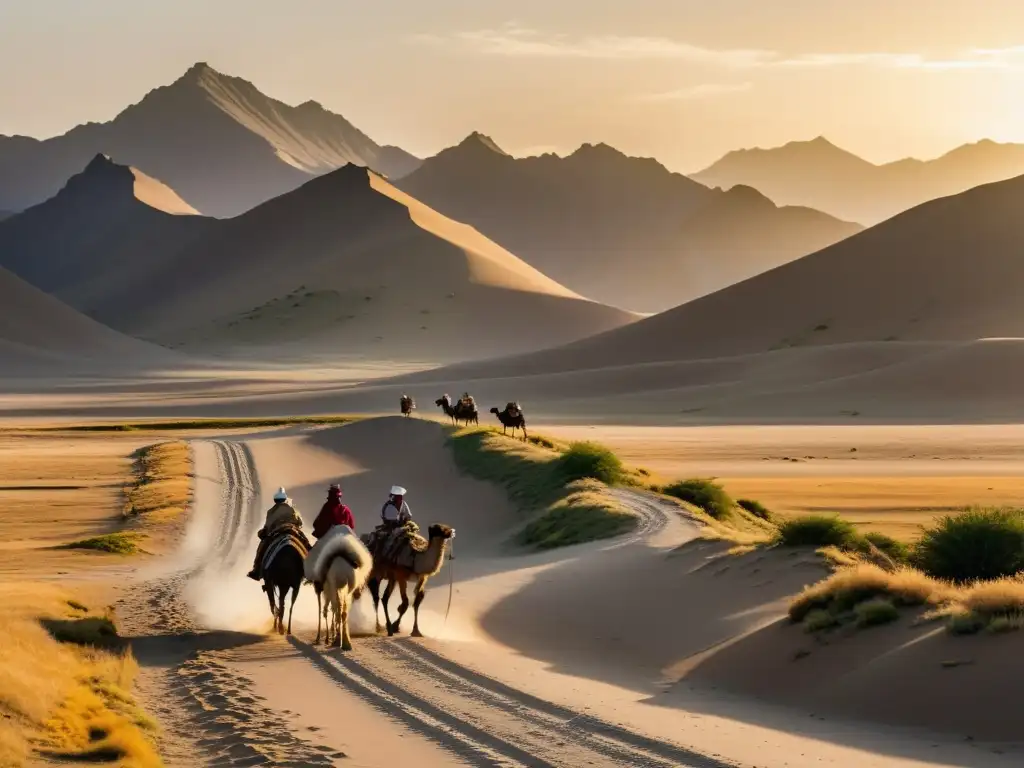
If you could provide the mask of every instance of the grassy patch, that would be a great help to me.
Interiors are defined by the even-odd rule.
[[[661,493],[675,497],[700,509],[716,520],[724,520],[736,505],[721,486],[708,479],[690,479],[675,482],[660,488]]]
[[[596,443],[590,442],[573,442],[558,459],[558,468],[566,483],[584,479],[594,479],[610,485],[620,483],[625,480],[627,473],[620,459],[608,449]]]
[[[899,619],[899,611],[890,599],[878,597],[857,604],[854,608],[854,613],[856,625],[861,628],[877,626],[893,622]]]
[[[628,532],[636,526],[636,517],[632,513],[606,498],[605,488],[593,481],[577,481],[570,486],[570,494],[550,507],[545,513],[531,521],[517,537],[521,544],[539,549],[549,549],[613,537]]]
[[[556,448],[549,448],[535,440],[526,442],[510,438],[491,428],[470,428],[452,431],[449,444],[458,467],[469,475],[502,485],[512,502],[525,512],[537,515],[518,536],[518,543],[541,549],[548,549],[616,536],[636,526],[636,517],[622,506],[608,489],[609,482],[632,483],[632,475],[610,451],[592,443],[576,443],[562,448],[556,441],[547,441]]]
[[[951,596],[949,587],[913,569],[901,568],[891,572],[869,563],[860,563],[839,570],[821,582],[807,587],[790,603],[789,616],[793,622],[802,622],[812,611],[825,610],[840,620],[854,612],[858,605],[879,598],[886,598],[894,607],[941,605]]]
[[[155,724],[137,705],[130,689],[138,667],[128,652],[105,650],[100,643],[79,644],[95,630],[83,631],[81,611],[70,617],[67,613],[70,601],[82,605],[51,585],[7,583],[0,587],[0,632],[5,640],[0,648],[0,766],[21,766],[51,759],[67,762],[112,762],[144,768],[162,765],[149,735]],[[62,621],[71,626],[69,642],[61,642],[41,622],[60,627]],[[95,627],[107,626],[108,618],[88,615]]]
[[[735,504],[750,514],[758,518],[769,522],[773,522],[774,518],[771,512],[762,504],[756,500],[744,499],[738,499]]]
[[[44,618],[39,621],[53,638],[59,642],[99,648],[111,648],[120,647],[122,643],[112,619],[108,616],[88,616],[81,618],[58,619]]]
[[[131,555],[140,551],[138,545],[140,534],[132,532],[117,532],[81,540],[60,546],[59,549],[83,550],[122,555]]]
[[[862,548],[860,535],[852,524],[837,516],[812,515],[785,520],[778,525],[778,543],[784,546],[836,547],[842,550],[857,550]]]
[[[76,425],[40,428],[40,431],[61,432],[118,432],[151,431],[219,430],[253,428],[265,428],[294,425],[338,425],[355,421],[354,417],[336,415],[268,418],[201,419],[166,421],[153,421]]]
[[[945,516],[930,528],[926,528],[914,548],[912,557],[915,565],[934,577],[960,583],[1011,576],[1024,570],[1024,510],[1008,508],[989,509],[973,508],[960,514]]]
[[[173,518],[184,512],[190,500],[193,471],[191,452],[187,443],[180,441],[170,441],[140,448],[133,456],[133,479],[131,484],[125,488],[124,497],[123,516],[127,518],[144,515],[165,520]]]

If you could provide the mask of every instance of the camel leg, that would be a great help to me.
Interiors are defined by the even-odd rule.
[[[274,619],[274,630],[276,630],[276,607],[274,599],[274,590],[269,584],[266,589],[266,592],[272,616]]]
[[[351,594],[346,590],[345,594],[341,603],[341,626],[342,638],[341,647],[343,651],[352,651],[352,646],[349,628],[349,615],[351,599]]]
[[[423,637],[418,625],[418,612],[421,604],[425,596],[425,588],[428,577],[421,577],[416,586],[416,591],[413,605],[414,615],[414,624],[411,637]]]
[[[286,599],[288,587],[283,585],[279,589],[279,598],[277,619],[277,623],[276,627],[278,634],[283,635],[285,630],[284,621],[284,615]]]
[[[371,576],[367,581],[367,585],[370,591],[374,606],[375,614],[375,618],[376,632],[380,632],[382,627],[379,621],[379,605],[380,601],[379,586],[379,580],[375,577]]]
[[[317,635],[313,645],[318,645],[321,640],[321,622],[322,600],[321,590],[315,585],[314,586],[318,603],[318,607],[317,611],[318,617],[318,624]]]
[[[292,591],[292,595],[289,610],[289,618],[287,631],[287,635],[291,637],[292,631],[292,618],[294,607],[299,591],[299,587],[294,587]]]
[[[332,628],[333,636],[332,647],[337,648],[341,646],[341,608],[339,604],[340,596],[339,591],[332,586],[330,593],[332,616]]]
[[[393,631],[388,608],[389,601],[396,585],[395,578],[389,579],[388,584],[381,599],[383,604],[385,619],[385,624],[389,636],[393,636]]]
[[[399,633],[401,620],[408,608],[410,603],[407,592],[407,577],[403,576],[398,576],[398,584],[401,596],[401,601],[398,609],[398,613],[393,626],[389,631],[389,635]]]

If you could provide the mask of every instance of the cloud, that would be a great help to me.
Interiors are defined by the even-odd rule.
[[[751,89],[753,83],[747,82],[741,83],[704,83],[671,91],[640,95],[637,100],[651,102],[664,102],[690,100],[698,99],[746,91]]]
[[[841,52],[786,55],[774,50],[746,48],[709,48],[665,37],[612,35],[573,37],[563,33],[546,34],[537,30],[510,23],[496,29],[482,29],[457,32],[450,36],[418,35],[414,38],[422,43],[448,47],[452,44],[481,55],[515,58],[548,58],[614,60],[673,60],[726,69],[811,69],[864,67],[934,71],[1024,68],[1024,45],[995,49],[968,49],[953,56],[935,58],[917,53],[885,52]]]

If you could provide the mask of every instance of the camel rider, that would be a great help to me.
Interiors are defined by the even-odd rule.
[[[391,488],[388,500],[383,507],[381,513],[381,527],[386,531],[390,531],[411,520],[411,512],[408,504],[404,499],[407,489],[396,485]]]
[[[522,415],[522,411],[520,406],[518,402],[509,402],[506,407],[506,410],[509,416],[513,418],[517,418]]]
[[[468,392],[464,392],[460,401],[464,409],[470,409],[475,407],[475,402],[472,396],[470,396]]]
[[[329,487],[327,500],[321,509],[313,525],[312,533],[315,538],[320,539],[335,525],[346,525],[354,531],[355,529],[354,517],[348,506],[341,502],[342,491],[339,484],[333,484]]]
[[[252,570],[246,576],[259,582],[262,577],[261,571],[262,561],[268,547],[277,532],[286,527],[293,526],[301,531],[303,522],[300,514],[291,504],[285,490],[282,486],[273,495],[274,505],[267,511],[264,525],[258,533],[260,540]]]

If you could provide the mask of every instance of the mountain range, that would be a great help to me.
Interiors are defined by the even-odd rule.
[[[710,189],[649,159],[629,157],[606,145],[584,145],[565,158],[553,154],[517,159],[502,150],[491,138],[476,132],[457,145],[426,160],[417,170],[395,182],[405,191],[447,215],[471,225],[559,282],[603,302],[643,312],[659,312],[829,245],[860,231],[861,227],[804,207],[779,207],[750,187],[735,187],[727,192]]]
[[[515,376],[615,366],[622,367],[682,360],[704,364],[703,376],[720,375],[724,360],[779,351],[867,344],[877,350],[889,345],[961,344],[989,338],[1024,338],[1024,320],[1018,289],[1024,281],[1024,221],[1019,213],[1024,196],[1024,176],[926,203],[830,247],[655,316],[569,345],[482,365],[463,366],[454,370],[466,377]],[[944,384],[936,379],[930,385],[940,389]]]
[[[114,329],[161,344],[201,353],[278,349],[294,355],[359,354],[385,359],[451,360],[522,351],[580,338],[635,320],[637,316],[589,300],[555,282],[467,226],[452,221],[398,190],[382,177],[356,164],[345,165],[232,219],[221,220],[180,212],[180,200],[161,182],[99,154],[55,196],[0,225],[0,262],[18,275]]]
[[[779,204],[808,206],[847,220],[870,226],[924,202],[962,192],[979,185],[1007,179],[1024,174],[1024,144],[999,144],[988,140],[962,146],[934,160],[905,159],[886,164],[876,165],[836,146],[822,136],[810,141],[799,141],[769,149],[747,149],[731,152],[709,167],[691,176],[705,185],[727,189],[737,185],[747,185],[757,189]]]
[[[410,172],[420,161],[398,147],[380,146],[342,117],[311,101],[293,107],[266,96],[246,80],[221,74],[204,63],[198,63],[172,84],[156,89],[106,123],[85,123],[58,137],[42,140],[19,136],[0,136],[0,210],[20,211],[52,197],[70,176],[82,169],[96,153],[104,153],[161,179],[203,214],[230,218],[296,187],[313,177],[352,162],[394,177]]]

